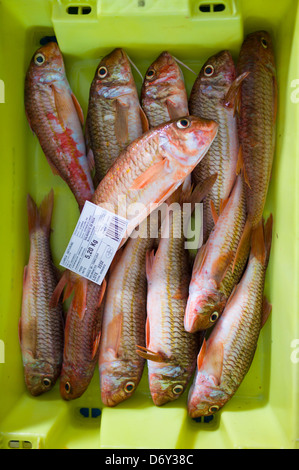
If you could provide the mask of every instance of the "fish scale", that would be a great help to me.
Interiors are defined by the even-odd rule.
[[[184,312],[187,299],[186,295],[190,278],[190,271],[188,250],[185,249],[184,226],[184,213],[179,203],[174,211],[170,213],[164,229],[162,226],[161,236],[156,254],[147,264],[148,290],[147,304],[148,326],[147,340],[148,369],[150,389],[153,400],[156,405],[161,405],[169,401],[177,399],[184,390],[187,385],[195,366],[195,361],[200,339],[198,335],[187,333],[184,328]],[[156,353],[160,360],[151,360],[151,352]],[[179,384],[179,393],[173,392]],[[173,375],[171,371],[180,370]],[[143,354],[140,349],[139,354]]]
[[[61,302],[54,307],[49,307],[50,300],[57,283],[57,276],[53,263],[49,244],[50,228],[53,204],[53,192],[51,191],[38,209],[30,196],[28,196],[28,216],[30,240],[30,252],[28,264],[25,270],[23,284],[22,311],[19,326],[20,342],[24,367],[26,385],[32,395],[39,395],[51,389],[54,385],[61,371],[64,333],[63,332],[63,310]]]
[[[93,376],[98,359],[99,347],[95,347],[95,343],[101,332],[103,308],[102,303],[99,307],[99,301],[104,287],[87,280],[88,287],[86,293],[86,306],[83,318],[79,315],[74,298],[71,303],[67,315],[65,329],[65,340],[62,369],[60,380],[60,391],[61,395],[65,400],[69,400],[80,397],[86,390]],[[72,274],[74,279],[77,275]]]
[[[127,55],[122,49],[117,48],[102,59],[97,68],[90,88],[88,109],[86,123],[86,139],[87,145],[93,153],[93,157],[95,164],[95,170],[94,181],[95,187],[98,185],[121,152],[131,142],[140,136],[147,128],[146,119],[142,112],[136,87]],[[102,77],[98,72],[103,69],[108,73]]]
[[[246,37],[242,45],[237,65],[237,73],[241,74],[247,71],[249,75],[241,84],[238,121],[239,139],[241,144],[243,164],[247,179],[246,193],[249,217],[253,227],[257,225],[262,217],[270,179],[273,160],[275,140],[275,129],[277,98],[276,74],[274,56],[270,35],[265,30],[250,34]],[[263,39],[268,43],[265,49],[262,44]]]
[[[245,231],[247,218],[246,201],[243,177],[239,175],[236,180],[228,201],[217,221],[214,228],[202,250],[204,250],[204,257],[201,262],[202,251],[198,252],[194,264],[189,289],[189,296],[185,316],[185,327],[189,332],[211,327],[213,323],[212,316],[216,311],[219,317],[235,284],[239,281],[245,266],[249,252],[249,233],[245,238],[240,248],[240,242]]]
[[[94,190],[87,159],[84,138],[82,129],[83,113],[81,108],[71,89],[66,77],[62,55],[56,43],[49,43],[37,50],[31,61],[26,74],[24,99],[26,115],[31,128],[38,138],[41,147],[54,173],[59,175],[68,185],[75,197],[81,210],[86,200],[91,200]],[[41,65],[35,60],[38,55],[44,57],[44,61]]]
[[[106,405],[113,406],[130,397],[135,390],[141,378],[145,360],[136,354],[136,344],[145,345],[146,297],[146,287],[145,258],[147,250],[153,246],[155,239],[150,238],[150,228],[149,217],[140,225],[137,238],[130,238],[123,249],[119,259],[111,271],[109,276],[103,323],[102,341],[100,347],[99,366],[102,400]],[[126,384],[130,382],[134,384],[132,392],[126,390]]]
[[[213,174],[217,173],[218,177],[210,192],[203,202],[203,241],[206,241],[214,226],[214,222],[210,205],[212,200],[217,213],[219,213],[221,201],[226,199],[229,195],[234,182],[237,158],[239,148],[237,128],[237,120],[232,109],[224,106],[224,102],[226,95],[233,83],[236,75],[235,68],[231,55],[228,51],[221,51],[221,52],[209,58],[203,66],[198,77],[194,83],[190,94],[189,103],[190,114],[215,120],[219,124],[218,133],[203,161],[196,166],[192,173],[192,177],[195,184],[202,183],[205,179]],[[211,76],[206,77],[204,71],[207,66],[213,66],[214,72]]]
[[[250,368],[256,349],[260,332],[270,313],[271,307],[264,297],[264,290],[265,276],[270,253],[272,232],[272,217],[271,215],[263,229],[262,221],[252,233],[252,246],[248,264],[242,278],[227,303],[225,310],[206,343],[204,350],[200,352],[198,361],[199,365],[188,399],[188,406],[189,414],[193,417],[212,414],[223,406],[235,393]]]

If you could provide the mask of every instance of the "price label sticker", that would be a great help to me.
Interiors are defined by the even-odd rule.
[[[72,271],[89,280],[101,285],[124,235],[129,221],[128,220],[90,202],[86,201],[77,224],[67,247],[61,260],[60,265]]]

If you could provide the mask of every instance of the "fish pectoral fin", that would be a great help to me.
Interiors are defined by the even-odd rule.
[[[238,245],[234,261],[232,268],[232,274],[234,271],[235,267],[239,260],[241,260],[245,255],[245,254],[249,255],[250,247],[251,232],[252,228],[251,224],[249,220],[247,220],[244,227],[243,232]]]
[[[122,103],[120,100],[116,99],[115,101],[116,107],[116,113],[114,129],[115,129],[115,134],[116,138],[120,145],[124,145],[129,142],[128,141],[129,137],[128,126],[128,112],[129,106]]]
[[[186,114],[185,106],[181,106],[175,103],[169,99],[166,99],[166,104],[170,120],[175,119],[177,119],[182,116],[185,116]]]
[[[110,322],[107,329],[106,339],[107,349],[113,350],[114,352],[115,357],[118,357],[118,351],[120,343],[122,329],[123,317],[122,313],[118,313]]]
[[[64,93],[56,87],[54,83],[53,82],[50,86],[53,92],[55,104],[55,109],[62,128],[66,129],[66,125],[67,117],[70,116],[73,112],[73,108],[72,103],[74,102],[70,100],[70,96],[69,93]]]
[[[72,302],[73,306],[82,322],[83,319],[86,311],[87,299],[88,279],[81,277],[75,282],[74,289],[74,297]]]
[[[238,115],[240,113],[241,103],[241,85],[244,79],[248,76],[250,72],[246,71],[240,75],[234,80],[229,89],[223,101],[223,105],[228,108],[233,108],[234,110],[234,115],[237,111]]]
[[[91,359],[93,360],[95,357],[98,351],[100,342],[101,335],[101,331],[99,331],[94,340],[93,345]]]
[[[193,269],[199,272],[201,271],[201,270],[207,254],[207,243],[206,243],[200,247],[198,251],[194,262]]]
[[[84,116],[82,108],[76,97],[72,91],[71,95],[74,105],[80,121],[83,127],[84,123]]]
[[[147,132],[149,129],[149,124],[148,119],[144,111],[141,106],[139,108],[139,112],[141,121],[142,129],[143,133]]]
[[[144,187],[158,179],[161,175],[162,174],[166,164],[167,164],[167,160],[165,159],[161,159],[150,167],[143,173],[135,179],[130,189],[132,190],[136,190],[144,188]]]
[[[221,382],[221,378],[223,366],[224,352],[224,346],[222,342],[218,341],[211,344],[211,348],[209,353],[206,357],[204,366],[205,372],[209,375],[213,376],[215,380],[215,384],[219,386]]]
[[[201,348],[197,357],[197,366],[198,370],[200,370],[203,363],[204,358],[205,356],[207,345],[207,344],[205,337],[201,346]]]
[[[234,253],[235,252],[231,251],[220,255],[214,262],[211,268],[211,278],[214,279],[218,287],[220,286],[222,282],[226,275],[230,265],[234,257]]]
[[[240,145],[238,153],[238,157],[237,161],[236,172],[237,175],[241,172],[243,175],[245,183],[249,186],[250,189],[252,189],[250,184],[248,176],[246,170],[243,157],[242,146]]]
[[[142,346],[136,345],[136,352],[139,356],[144,358],[145,359],[150,360],[156,362],[167,362],[167,360],[164,355],[160,354],[162,353],[157,353],[150,350]]]
[[[101,285],[101,288],[98,300],[97,307],[99,308],[101,305],[103,301],[104,297],[107,287],[107,282],[105,277]]]
[[[210,208],[212,217],[215,225],[216,225],[217,222],[219,217],[216,210],[213,200],[211,200],[209,201],[210,205]]]
[[[262,329],[270,315],[272,310],[272,306],[269,302],[265,296],[264,295],[263,302],[262,311],[261,326]]]
[[[147,281],[150,282],[152,271],[155,259],[155,251],[154,249],[152,250],[148,250],[146,253],[146,271]]]
[[[194,209],[195,203],[199,203],[208,195],[216,181],[218,176],[217,172],[208,177],[201,183],[197,184],[193,190],[190,199],[191,207],[191,211],[195,210]]]

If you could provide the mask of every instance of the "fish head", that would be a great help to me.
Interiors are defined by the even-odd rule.
[[[33,396],[37,396],[42,394],[52,389],[55,384],[59,374],[58,369],[54,367],[51,363],[41,360],[37,360],[33,362],[28,362],[24,367],[24,372],[26,385],[28,389]]]
[[[229,51],[223,50],[209,58],[202,67],[198,78],[194,85],[194,91],[201,93],[210,99],[223,99],[223,97],[236,77],[235,65],[232,57]]]
[[[131,360],[123,359],[125,360],[117,360],[106,362],[102,362],[99,367],[100,375],[101,398],[103,403],[107,406],[113,407],[131,397],[135,391],[140,380],[143,368],[140,368],[140,360],[138,363]]]
[[[145,76],[141,92],[142,97],[148,97],[155,100],[160,100],[164,98],[169,97],[173,94],[175,94],[180,90],[184,90],[184,80],[182,72],[175,59],[167,51],[163,51],[160,55],[152,64],[148,69]]]
[[[58,44],[55,42],[50,42],[38,49],[33,56],[30,63],[29,68],[27,73],[29,77],[36,81],[44,83],[49,83],[55,80],[58,80],[64,77],[65,73],[64,61],[60,50]]]
[[[274,72],[275,70],[274,53],[273,46],[270,34],[266,31],[256,31],[246,36],[246,37],[242,45],[241,54],[247,57],[249,53],[252,57],[251,61],[253,59],[265,66],[269,66]]]
[[[156,128],[159,133],[159,142],[161,153],[168,161],[169,167],[176,167],[182,178],[186,177],[205,155],[217,134],[218,128],[218,124],[214,121],[192,116],[186,116],[171,121],[165,125],[159,126]]]
[[[177,364],[168,363],[168,362],[166,363],[155,363],[153,364],[149,363],[149,385],[152,398],[153,401],[156,406],[160,406],[177,399],[181,396],[185,389],[192,371],[190,366],[190,371]]]
[[[79,367],[75,368],[73,363],[69,362],[64,358],[60,379],[60,392],[61,396],[64,400],[69,401],[80,397],[85,392],[88,387],[94,372],[94,363],[86,364],[86,361]]]
[[[230,395],[223,391],[214,376],[206,373],[206,372],[197,371],[194,381],[189,391],[188,400],[188,413],[191,418],[196,418],[202,416],[208,416],[214,414],[221,409],[230,398]]]
[[[200,286],[198,285],[193,289],[191,284],[185,313],[184,324],[186,331],[193,333],[197,331],[207,329],[213,326],[220,316],[224,309],[227,299],[225,295],[220,290],[217,283],[212,279],[208,280]]]
[[[111,98],[116,97],[120,94],[125,92],[124,86],[131,87],[134,83],[134,81],[129,60],[127,55],[124,50],[120,48],[116,48],[101,60],[96,70],[93,85],[98,93]],[[120,91],[119,87],[123,87]]]

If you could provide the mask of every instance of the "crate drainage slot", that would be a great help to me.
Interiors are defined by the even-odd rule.
[[[80,6],[69,6],[67,9],[67,13],[70,15],[87,15],[91,13],[92,9],[90,6],[78,7]]]
[[[202,417],[204,423],[208,423],[214,419],[214,416],[212,415],[208,416],[201,417],[195,418],[193,418],[193,422],[194,421],[198,423],[201,423],[202,421]]]
[[[18,449],[22,447],[24,449],[31,449],[32,447],[32,443],[29,441],[28,441],[10,440],[8,444],[9,448],[16,449]]]
[[[225,4],[221,3],[217,4],[202,4],[199,6],[199,10],[204,13],[219,12],[221,12],[225,10]]]
[[[91,408],[83,407],[79,409],[81,415],[85,418],[90,418],[88,417],[95,418],[96,418],[100,416],[101,414],[101,409],[97,408]]]

